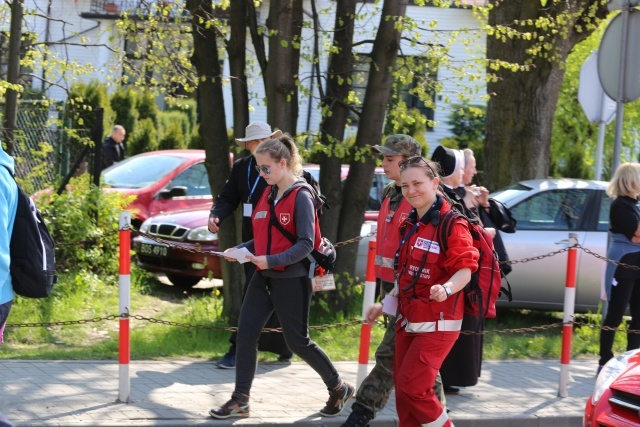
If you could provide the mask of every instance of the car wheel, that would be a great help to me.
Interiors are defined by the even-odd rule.
[[[172,284],[177,287],[184,288],[190,288],[200,282],[201,278],[199,277],[188,276],[171,274],[167,274],[167,277]]]

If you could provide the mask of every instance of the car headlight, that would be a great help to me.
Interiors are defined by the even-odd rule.
[[[629,359],[637,351],[633,350],[624,353],[615,358],[612,359],[606,363],[597,378],[592,396],[592,403],[595,405],[603,394],[610,386],[627,368]]]
[[[195,228],[190,231],[187,236],[188,240],[200,242],[211,242],[217,240],[217,234],[209,231],[207,226],[203,226],[201,227]]]
[[[149,218],[142,223],[139,229],[139,231],[144,233],[148,233],[149,228],[151,224],[151,218]]]

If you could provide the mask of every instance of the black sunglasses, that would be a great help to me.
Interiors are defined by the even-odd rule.
[[[420,163],[424,164],[431,173],[431,179],[435,178],[437,175],[433,168],[425,158],[421,156],[416,156],[405,159],[398,162],[399,169],[402,171],[414,165],[420,164]]]
[[[266,166],[255,165],[255,169],[259,172],[257,173],[263,172],[268,175],[269,173],[270,175],[270,167]]]

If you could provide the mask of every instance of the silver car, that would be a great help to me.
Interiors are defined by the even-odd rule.
[[[611,199],[605,193],[607,182],[572,179],[539,179],[523,181],[490,195],[508,206],[517,221],[517,233],[501,233],[510,259],[517,260],[545,255],[566,247],[570,233],[576,233],[580,245],[602,256],[606,255],[607,232]],[[507,278],[512,287],[513,299],[511,303],[501,298],[499,305],[506,307],[563,311],[567,262],[567,252],[552,256],[537,260],[513,264],[513,269]],[[604,272],[605,262],[578,249],[578,271],[576,289],[575,312],[596,311],[600,300],[602,279]],[[359,245],[356,274],[364,279],[368,239],[363,239]],[[371,223],[364,223],[361,234],[367,236],[371,228]]]

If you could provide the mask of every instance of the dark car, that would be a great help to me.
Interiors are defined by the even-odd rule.
[[[221,278],[220,261],[219,257],[205,255],[172,248],[168,245],[158,243],[146,237],[138,236],[133,239],[133,246],[138,256],[138,265],[149,271],[156,272],[164,272],[172,283],[177,286],[190,287],[196,284],[202,278],[208,277]],[[194,209],[163,214],[154,216],[148,219],[141,225],[140,230],[170,243],[191,248],[199,248],[206,251],[218,251],[218,242],[216,234],[209,232],[207,226],[211,203],[204,209]],[[366,219],[377,218],[383,188],[389,182],[381,168],[377,168],[371,188],[369,206],[365,215]],[[318,179],[319,175],[319,165],[304,165],[305,169]],[[343,166],[341,178],[345,179],[348,172],[348,166]]]

